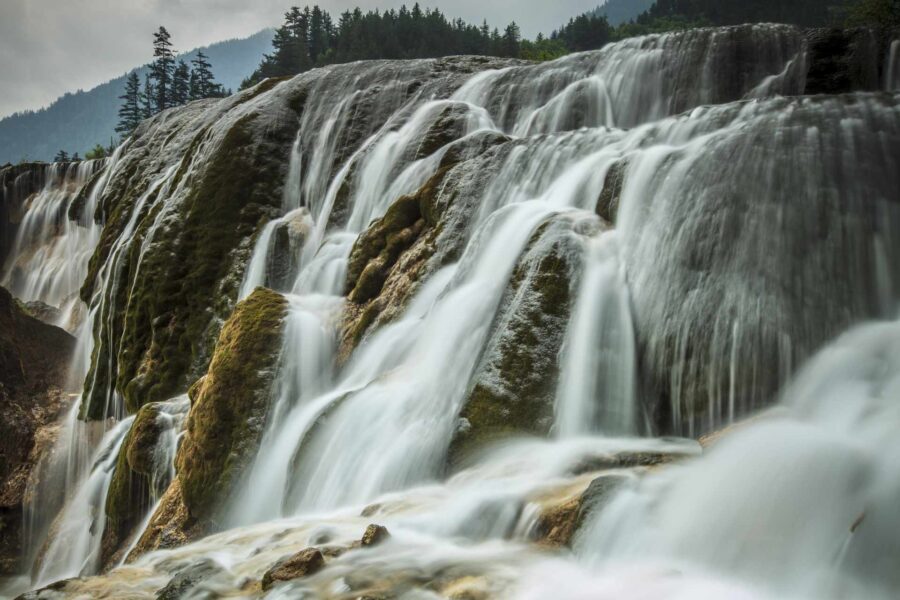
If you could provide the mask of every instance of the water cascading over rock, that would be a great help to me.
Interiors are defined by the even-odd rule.
[[[188,547],[161,563],[147,551],[181,546],[213,531],[318,511],[351,510],[408,489],[436,512],[398,518],[399,534],[379,548],[405,566],[421,535],[467,540],[570,538],[588,519],[580,508],[597,472],[616,468],[628,481],[685,450],[634,439],[624,455],[608,435],[699,435],[771,404],[800,364],[831,337],[861,320],[890,316],[898,297],[897,197],[900,126],[896,94],[843,93],[888,82],[847,73],[866,46],[864,31],[835,38],[786,26],[756,25],[641,37],[541,65],[476,57],[410,61],[378,61],[324,67],[285,81],[270,80],[224,100],[196,102],[148,120],[105,164],[82,167],[56,212],[88,232],[81,299],[87,307],[82,345],[93,350],[83,395],[64,428],[69,447],[88,446],[66,478],[69,500],[58,517],[44,515],[36,584],[92,572],[127,561],[173,575],[172,585],[191,580]],[[361,550],[348,542],[348,550],[309,550],[325,562],[308,575],[313,590],[330,589],[323,578],[360,560],[346,584],[356,590],[382,590]],[[20,200],[44,188],[41,176],[4,170],[17,192],[5,192],[3,247],[9,248],[31,212]],[[566,510],[542,512],[555,496],[542,485],[574,476],[558,497],[579,499]],[[488,574],[474,560],[445,589],[465,588]],[[214,563],[199,574],[227,586],[228,569]],[[518,550],[503,547],[493,558],[520,567]],[[393,510],[371,505],[363,514],[391,518]],[[554,440],[516,446],[522,435]],[[18,250],[12,264],[25,264],[29,253]],[[415,486],[438,486],[435,498]]]

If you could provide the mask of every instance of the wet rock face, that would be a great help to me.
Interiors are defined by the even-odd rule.
[[[257,288],[248,298],[240,303],[222,329],[208,372],[200,384],[192,390],[192,405],[187,422],[187,432],[177,455],[176,465],[185,506],[193,519],[212,521],[219,504],[230,496],[246,465],[255,455],[266,420],[269,406],[269,393],[280,353],[280,341],[288,304],[281,295],[264,288]]]
[[[304,577],[315,574],[325,566],[325,559],[322,553],[316,548],[308,548],[280,562],[267,571],[262,578],[262,590],[268,590],[278,582],[287,581]]]
[[[187,407],[185,402],[173,401],[171,407],[161,403],[151,403],[141,408],[121,446],[105,504],[106,520],[101,549],[101,563],[111,565],[117,563],[125,549],[125,543],[153,505],[163,495],[170,483],[171,476],[170,468],[175,437],[182,424]]]
[[[462,409],[459,425],[451,443],[449,461],[454,464],[476,447],[499,436],[514,434],[547,435],[551,426],[559,367],[558,360],[572,306],[582,259],[582,236],[575,231],[575,221],[565,215],[547,222],[536,231],[514,271],[493,326],[493,331]]]
[[[189,566],[178,571],[168,584],[157,592],[156,600],[178,600],[191,597],[192,590],[205,581],[223,572],[222,567],[210,560],[203,560],[194,565]]]
[[[793,372],[817,348],[845,328],[868,319],[893,318],[898,275],[895,257],[900,250],[892,231],[900,225],[900,204],[897,199],[900,147],[900,116],[895,95],[859,95],[777,98],[758,104],[729,105],[711,110],[725,114],[738,107],[745,110],[738,129],[722,129],[693,151],[629,160],[618,218],[635,323],[641,390],[658,432],[697,436],[773,403]],[[847,144],[854,144],[854,153],[846,153]]]
[[[91,373],[82,418],[98,419],[107,412],[112,388],[124,395],[126,412],[134,413],[145,403],[165,400],[182,391],[206,369],[219,328],[235,305],[243,266],[250,254],[252,238],[280,206],[282,184],[297,117],[292,107],[290,89],[277,95],[255,88],[216,103],[201,102],[177,111],[170,111],[140,126],[101,198],[101,213],[105,223],[81,297],[89,301],[97,291],[102,299]],[[108,330],[117,332],[110,338],[102,333]]]
[[[184,502],[180,482],[177,476],[169,486],[161,499],[160,504],[134,548],[126,558],[126,562],[132,562],[141,556],[151,551],[182,546],[207,534],[210,530],[209,522],[203,522],[191,517]]]
[[[313,224],[307,209],[301,208],[277,225],[273,231],[268,255],[269,259],[266,270],[266,286],[276,290],[289,290],[298,272],[301,253],[304,244],[311,232]]]
[[[813,29],[805,32],[808,56],[808,67],[805,94],[838,94],[861,90],[881,90],[880,64],[886,52],[880,51],[880,43],[873,30],[862,28],[857,29]]]
[[[0,574],[18,572],[22,556],[21,533],[23,501],[29,478],[40,457],[35,442],[40,430],[55,422],[68,402],[68,397],[64,392],[67,386],[69,360],[76,341],[63,330],[44,323],[28,315],[12,296],[4,289],[0,288]]]

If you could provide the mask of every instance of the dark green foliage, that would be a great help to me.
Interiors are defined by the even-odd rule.
[[[191,99],[190,94],[190,82],[191,74],[188,65],[182,60],[180,60],[174,70],[173,74],[171,99],[173,106],[179,106],[185,104]]]
[[[59,150],[52,161],[57,162],[68,162],[70,159],[69,154],[64,150]]]
[[[602,48],[606,44],[615,39],[614,32],[605,17],[591,14],[584,14],[570,20],[568,24],[551,34],[551,40],[559,40],[568,50],[578,52]]]
[[[858,26],[873,26],[889,28],[895,28],[900,27],[900,0],[860,0],[851,4],[846,11],[848,24]]]
[[[119,98],[123,101],[118,112],[119,121],[114,130],[123,136],[129,136],[139,124],[143,117],[143,111],[141,105],[141,96],[140,81],[137,72],[132,71],[126,79],[124,92]]]
[[[153,82],[153,90],[154,110],[158,112],[176,105],[173,98],[173,83],[175,67],[175,62],[170,33],[162,25],[154,35],[154,61],[150,67],[150,78]]]
[[[144,86],[140,97],[141,109],[141,118],[144,119],[152,117],[155,113],[154,105],[155,89],[148,73],[145,77]]]
[[[343,12],[336,23],[328,13],[317,6],[300,9],[294,6],[285,15],[284,24],[277,30],[273,43],[273,52],[265,56],[258,69],[242,83],[242,88],[250,87],[265,78],[294,75],[318,66],[370,59],[399,59],[426,58],[470,54],[517,57],[522,55],[522,42],[518,26],[512,22],[502,33],[490,29],[485,22],[481,27],[468,24],[459,19],[449,20],[437,9],[422,9],[417,2],[410,10],[404,5],[398,10],[364,12],[359,8]]]
[[[93,148],[86,152],[85,157],[87,160],[91,160],[105,158],[107,155],[107,148],[105,148],[100,144],[96,144]]]
[[[189,81],[189,100],[195,100],[214,97],[221,97],[226,95],[222,85],[216,83],[212,71],[212,67],[206,55],[202,51],[198,51],[196,58],[191,61],[192,68],[190,72]]]

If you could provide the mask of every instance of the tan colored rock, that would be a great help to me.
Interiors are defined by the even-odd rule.
[[[364,547],[374,546],[382,543],[390,538],[390,534],[386,527],[375,524],[370,524],[365,531],[361,539],[361,545]]]
[[[315,574],[325,567],[325,560],[323,555],[317,548],[307,548],[276,564],[265,573],[262,579],[262,590],[268,590],[278,582],[291,580],[309,576]]]

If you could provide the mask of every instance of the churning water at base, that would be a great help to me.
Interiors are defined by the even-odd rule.
[[[640,38],[541,65],[511,65],[478,73],[443,73],[411,96],[432,62],[356,64],[307,73],[308,95],[286,174],[281,216],[260,227],[237,294],[244,299],[260,284],[284,293],[289,305],[266,430],[238,493],[226,502],[228,531],[179,549],[148,555],[102,579],[73,583],[89,596],[114,585],[151,596],[178,568],[210,560],[218,570],[208,588],[235,594],[281,557],[308,545],[351,544],[372,519],[389,526],[393,538],[376,554],[351,551],[333,559],[322,574],[272,590],[271,598],[349,594],[354,577],[411,576],[430,582],[456,569],[484,579],[486,597],[642,598],[647,597],[823,598],[888,597],[896,582],[900,484],[890,465],[895,463],[900,332],[894,323],[873,324],[833,341],[794,379],[794,370],[836,334],[863,320],[894,317],[900,294],[900,206],[900,119],[896,94],[856,94],[833,97],[791,97],[803,91],[806,60],[802,35],[790,27],[758,26]],[[130,302],[124,266],[132,259],[134,280],[157,232],[166,227],[210,149],[188,164],[162,160],[134,204],[98,275],[84,339],[101,344],[82,403],[107,419],[87,426],[72,411],[60,442],[68,467],[62,470],[69,499],[56,519],[44,517],[37,583],[96,572],[105,518],[103,506],[116,458],[131,421],[117,388],[117,331],[100,326]],[[347,306],[348,262],[359,237],[400,198],[414,193],[439,176],[430,206],[440,214],[420,276],[400,308],[342,357],[341,317]],[[474,387],[508,398],[498,356],[509,350],[510,330],[533,336],[537,363],[554,368],[544,440],[503,440],[467,458],[460,472],[449,470],[446,459],[456,437],[474,425],[461,416]],[[657,453],[689,460],[659,469],[612,468],[619,491],[583,525],[574,544],[577,561],[547,555],[530,544],[546,507],[590,485],[592,471],[621,453]],[[521,319],[538,305],[542,264],[552,259],[569,302],[558,318]],[[649,437],[663,433],[697,436],[770,406],[780,392],[783,407],[729,433],[700,458],[696,442]],[[158,475],[168,482],[179,427],[169,427]],[[751,68],[734,70],[747,47],[757,51]],[[91,229],[79,247],[93,249],[100,233]],[[150,514],[127,542],[132,547]],[[889,67],[884,86],[895,87]]]

